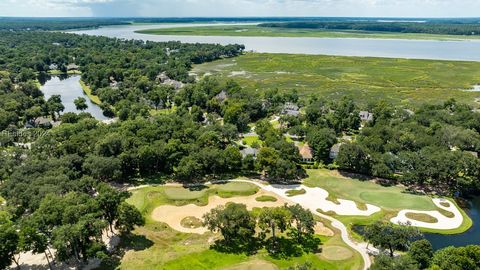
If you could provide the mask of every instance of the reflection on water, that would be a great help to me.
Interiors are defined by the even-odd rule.
[[[74,75],[70,76],[66,75],[58,75],[52,76],[44,75],[37,78],[42,85],[40,89],[44,94],[46,99],[50,98],[53,95],[60,95],[62,102],[65,107],[65,109],[63,113],[68,112],[81,113],[75,107],[74,100],[79,97],[83,97],[86,99],[88,107],[85,111],[89,113],[98,120],[105,120],[110,118],[104,116],[103,112],[99,106],[91,102],[87,95],[83,92],[80,82],[81,75]]]
[[[168,25],[162,24],[155,25],[133,25],[111,26],[88,30],[72,31],[74,33],[130,39],[146,40],[163,42],[168,41],[179,41],[189,43],[216,43],[224,45],[237,43],[245,45],[247,50],[252,50],[257,52],[272,53],[324,54],[329,55],[360,56],[406,58],[420,59],[453,60],[480,61],[480,40],[456,41],[384,39],[356,38],[322,38],[288,37],[246,37],[224,36],[172,36],[154,35],[135,33],[136,30],[185,26],[195,26],[195,24]]]

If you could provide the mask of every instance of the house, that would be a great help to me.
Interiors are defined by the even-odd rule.
[[[78,67],[77,65],[72,63],[72,64],[67,65],[67,70],[70,71],[75,71],[79,69],[79,65]]]
[[[340,149],[343,144],[344,143],[338,143],[334,145],[333,145],[330,150],[329,157],[332,161],[333,160],[337,158],[340,151]]]
[[[244,149],[240,151],[242,155],[243,159],[244,158],[249,155],[253,156],[255,158],[257,157],[258,151],[257,149],[251,147],[248,147],[244,148]]]
[[[171,86],[176,90],[180,89],[184,87],[184,83],[183,83],[179,81],[173,80],[168,77],[165,72],[163,72],[158,75],[157,74],[156,80],[160,82],[161,84]]]
[[[25,128],[29,128],[44,127],[52,127],[52,122],[50,119],[43,117],[38,117],[38,118],[34,120],[30,120],[25,124]]]
[[[49,70],[58,70],[58,65],[53,63],[49,65]]]
[[[373,121],[374,117],[374,114],[367,111],[360,111],[359,116],[361,120],[361,121],[365,121],[368,122]]]
[[[312,162],[313,158],[312,150],[311,149],[308,145],[309,144],[306,144],[301,147],[298,146],[299,150],[299,152],[302,158],[302,162]]]
[[[300,115],[299,106],[293,103],[289,102],[287,102],[283,107],[282,114],[292,116],[298,116]]]
[[[220,93],[215,96],[216,99],[220,102],[221,102],[225,101],[228,97],[228,96],[225,90],[222,90]]]
[[[167,76],[165,72],[160,73],[158,76],[157,74],[156,81],[157,79],[160,83],[164,83],[167,80],[169,80],[169,77]]]
[[[471,151],[465,151],[466,153],[470,154],[475,157],[478,158],[479,156],[477,152]]]

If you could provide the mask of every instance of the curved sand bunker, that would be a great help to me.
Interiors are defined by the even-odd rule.
[[[175,230],[182,232],[202,234],[208,231],[208,229],[202,226],[198,227],[194,226],[190,227],[185,225],[185,218],[196,219],[202,220],[203,215],[207,213],[212,209],[218,206],[227,204],[228,203],[241,203],[246,205],[249,210],[255,208],[283,206],[287,201],[269,192],[261,190],[252,196],[242,196],[230,198],[223,198],[216,196],[209,197],[209,202],[207,206],[198,206],[194,204],[191,204],[183,206],[163,205],[155,208],[152,214],[152,218],[157,221],[163,222],[165,223]],[[327,236],[333,236],[335,233],[321,222],[317,222],[314,229],[316,234]],[[274,197],[278,200],[274,202],[268,201],[264,202],[260,202],[255,199],[261,195]]]
[[[328,212],[332,211],[339,215],[354,216],[369,216],[382,210],[378,207],[370,204],[366,204],[367,209],[363,210],[359,209],[354,201],[341,199],[338,199],[338,204],[328,200],[329,193],[324,189],[316,187],[312,188],[302,185],[271,185],[264,187],[265,189],[281,196],[281,197],[288,196],[286,192],[293,189],[298,190],[304,189],[307,193],[290,197],[288,199],[305,207],[320,209],[324,212]]]
[[[275,202],[260,202],[256,200],[257,197],[263,195],[272,195],[269,193],[262,190],[251,196],[246,196],[227,198],[222,198],[216,195],[210,196],[208,205],[204,206],[198,206],[194,204],[190,204],[183,206],[163,205],[154,209],[152,213],[152,218],[157,221],[164,222],[174,229],[181,232],[202,234],[208,231],[208,229],[204,227],[194,228],[187,228],[181,225],[181,221],[186,217],[191,216],[202,220],[203,215],[207,213],[211,210],[219,206],[229,203],[238,203],[245,204],[250,211],[255,208],[283,206],[283,205],[288,202],[280,198]]]
[[[397,216],[391,219],[390,221],[396,224],[403,223],[409,223],[413,226],[433,229],[446,230],[459,228],[463,222],[463,217],[456,205],[445,199],[433,198],[432,201],[437,207],[452,213],[454,216],[449,218],[444,215],[437,210],[431,211],[404,210],[400,211]],[[437,222],[433,223],[424,222],[412,219],[406,216],[407,213],[416,213],[429,215],[437,219]]]

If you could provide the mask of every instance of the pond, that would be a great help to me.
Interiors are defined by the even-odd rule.
[[[89,113],[95,118],[100,121],[110,119],[104,116],[101,108],[97,105],[93,103],[83,91],[80,82],[81,75],[74,75],[70,76],[64,75],[59,75],[57,76],[50,76],[43,78],[39,78],[41,85],[40,89],[44,94],[46,99],[50,98],[53,95],[60,95],[65,109],[62,113],[68,112],[81,113],[75,107],[74,100],[79,97],[83,97],[86,99],[88,107],[85,112]]]
[[[425,238],[431,242],[434,249],[438,249],[443,248],[449,246],[457,246],[476,245],[480,244],[480,225],[479,227],[480,219],[480,197],[476,197],[469,201],[470,208],[466,210],[467,214],[469,215],[473,222],[472,227],[467,231],[461,234],[450,235],[432,234],[425,234]]]
[[[330,55],[378,57],[447,60],[480,61],[480,40],[447,41],[433,40],[376,39],[368,38],[314,38],[292,37],[251,37],[217,36],[182,36],[154,35],[135,33],[135,30],[189,26],[204,26],[210,24],[158,24],[156,25],[128,25],[103,27],[96,29],[73,31],[71,33],[105,36],[128,39],[146,40],[163,42],[168,41],[179,41],[189,43],[216,43],[225,45],[230,44],[242,44],[246,45],[246,50],[265,53],[319,54]]]
[[[470,208],[465,210],[472,220],[473,224],[471,228],[465,232],[460,234],[448,235],[429,233],[424,234],[425,238],[430,241],[435,251],[449,246],[454,246],[456,247],[470,245],[476,245],[480,244],[480,225],[479,227],[480,219],[480,197],[476,197],[470,200],[469,199]],[[359,234],[362,234],[364,226],[353,226],[353,230]]]

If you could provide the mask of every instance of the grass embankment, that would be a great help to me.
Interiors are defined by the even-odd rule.
[[[253,37],[257,36],[262,37],[305,37],[328,38],[367,38],[390,39],[407,39],[430,40],[461,40],[480,39],[476,36],[446,35],[414,33],[393,33],[383,32],[361,31],[321,30],[323,29],[303,29],[283,28],[259,27],[255,25],[228,25],[224,26],[203,26],[177,27],[158,29],[149,29],[136,31],[137,33],[158,35],[172,35],[195,36],[230,36]]]
[[[220,236],[211,233],[207,233],[202,235],[182,233],[175,231],[163,223],[154,221],[151,217],[151,211],[162,204],[183,205],[193,203],[199,205],[205,205],[208,201],[208,196],[215,194],[222,197],[230,197],[242,195],[254,195],[258,190],[257,186],[247,183],[230,183],[214,185],[208,187],[196,189],[189,189],[173,186],[152,186],[132,191],[132,195],[127,201],[137,207],[146,218],[146,225],[135,230],[135,235],[127,239],[123,239],[121,245],[128,250],[121,261],[120,269],[187,269],[191,270],[208,269],[282,269],[308,262],[312,263],[314,268],[323,269],[362,269],[362,260],[359,254],[355,252],[343,243],[338,233],[332,237],[321,236],[322,248],[333,247],[337,247],[342,250],[343,258],[331,257],[327,258],[320,254],[305,254],[301,256],[287,259],[275,259],[269,256],[265,250],[260,250],[257,254],[250,256],[243,254],[229,254],[221,253],[209,248],[212,241]],[[198,226],[198,220],[184,220],[193,226]],[[329,228],[334,230],[328,222],[321,220]],[[332,256],[331,248],[326,256]]]
[[[72,70],[65,72],[58,70],[50,70],[49,69],[48,74],[53,75],[78,75],[82,74],[82,72],[77,70]]]
[[[306,190],[304,189],[300,189],[296,190],[290,190],[286,191],[286,195],[289,197],[292,197],[305,194],[306,192]]]
[[[448,217],[451,217],[452,213],[439,208],[435,205],[429,196],[419,195],[415,195],[407,193],[404,187],[395,186],[385,187],[370,181],[363,181],[347,177],[342,175],[337,171],[332,171],[323,169],[317,170],[307,170],[309,176],[304,182],[307,186],[323,188],[329,192],[329,199],[335,202],[337,198],[355,201],[359,205],[371,204],[379,207],[383,210],[368,217],[352,216],[340,216],[333,213],[328,213],[341,221],[350,228],[354,225],[365,225],[370,224],[378,220],[389,220],[396,215],[398,211],[408,209],[412,210],[429,211],[436,210]],[[422,231],[435,233],[448,234],[462,233],[470,228],[472,224],[471,220],[465,212],[459,208],[465,220],[459,228],[451,230],[436,230],[420,228]],[[455,203],[452,199],[450,203]]]
[[[263,195],[258,197],[257,196],[256,201],[263,202],[276,202],[278,199],[276,197],[265,195]]]
[[[275,89],[285,92],[296,89],[301,97],[317,94],[326,99],[339,99],[346,95],[353,96],[358,103],[365,104],[374,101],[384,100],[397,105],[414,106],[425,102],[440,103],[450,98],[454,98],[459,101],[479,106],[475,101],[478,96],[478,92],[468,92],[463,90],[473,89],[473,85],[480,84],[480,62],[445,61],[362,57],[329,56],[317,55],[247,53],[242,56],[231,59],[225,59],[195,66],[193,72],[201,76],[207,73],[217,76],[222,80],[234,79],[248,91],[255,92],[260,90]]]
[[[404,215],[408,218],[419,221],[429,223],[437,223],[438,221],[438,219],[430,215],[422,213],[407,213]]]
[[[92,102],[98,105],[101,105],[102,102],[100,100],[98,96],[92,94],[92,92],[91,88],[87,85],[81,80],[79,82],[81,86],[83,91],[89,98]]]

